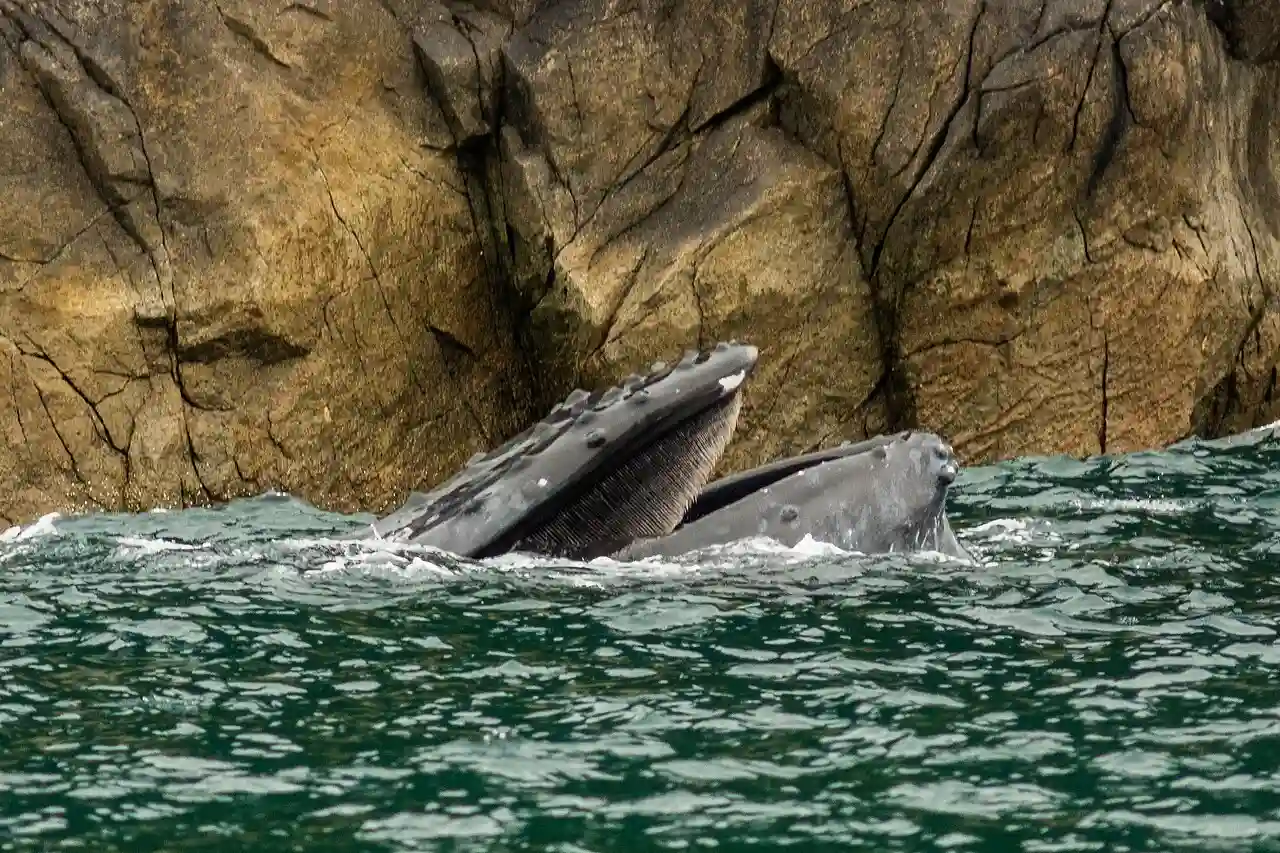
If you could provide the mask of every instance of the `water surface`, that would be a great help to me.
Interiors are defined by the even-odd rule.
[[[1280,441],[1264,430],[1227,442],[1189,443],[1169,451],[1095,460],[1029,459],[964,472],[953,497],[953,521],[978,566],[929,555],[868,558],[820,548],[790,550],[749,542],[679,561],[591,565],[506,558],[482,564],[350,539],[369,517],[330,515],[277,495],[212,509],[49,519],[2,534],[0,566],[0,849],[121,851],[696,850],[1280,850],[1280,647],[1276,641],[1280,544]]]

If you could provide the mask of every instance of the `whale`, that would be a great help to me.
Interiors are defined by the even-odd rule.
[[[595,392],[575,389],[542,419],[492,450],[475,454],[456,474],[428,492],[412,492],[399,507],[372,523],[365,537],[430,547],[479,560],[513,552],[583,561],[604,557],[626,560],[673,556],[760,535],[792,547],[807,537],[866,554],[928,550],[971,560],[948,522],[945,499],[961,468],[951,445],[934,433],[910,430],[780,459],[710,481],[736,429],[744,391],[760,357],[755,345],[730,340],[702,350],[686,350],[675,363],[655,362],[647,371]]]

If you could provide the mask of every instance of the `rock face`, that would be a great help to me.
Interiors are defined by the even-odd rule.
[[[633,0],[477,0],[476,4],[364,0],[261,3],[254,0],[0,0],[0,430],[0,515],[13,522],[52,508],[147,508],[283,489],[330,508],[380,510],[447,475],[472,453],[513,434],[576,384],[591,387],[698,344],[737,336],[762,350],[726,469],[907,425],[943,431],[969,463],[1033,452],[1115,452],[1238,430],[1280,417],[1274,378],[1280,355],[1280,16],[1266,0],[899,0]]]
[[[0,2],[0,204],[0,430],[0,513],[14,521],[47,509],[92,506],[138,508],[196,502],[281,487],[343,509],[375,505],[423,478],[439,478],[524,418],[529,397],[513,354],[511,324],[484,267],[471,210],[445,118],[425,92],[425,78],[402,27],[376,3],[265,4],[243,0],[203,2]]]

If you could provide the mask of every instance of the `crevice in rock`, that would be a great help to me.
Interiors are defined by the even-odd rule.
[[[585,125],[585,122],[581,105],[575,75],[574,77],[572,58],[566,55],[565,60],[566,73],[570,83],[570,91],[580,134]]]
[[[1231,414],[1239,410],[1240,404],[1237,375],[1235,370],[1228,370],[1226,374],[1209,392],[1196,402],[1192,413],[1188,434],[1210,439],[1220,434]]]
[[[514,231],[506,220],[499,151],[506,106],[506,67],[501,60],[494,62],[491,82],[476,38],[481,34],[464,15],[449,12],[453,28],[469,42],[478,108],[489,132],[462,138],[463,127],[450,118],[448,83],[433,72],[423,46],[387,0],[379,2],[405,31],[424,83],[423,94],[444,116],[454,143],[448,150],[452,153],[464,186],[449,188],[465,198],[482,265],[490,323],[498,339],[509,341],[517,366],[516,376],[504,376],[502,386],[507,396],[507,406],[498,406],[496,423],[486,426],[460,386],[462,358],[476,365],[482,356],[444,329],[429,327],[440,349],[444,369],[455,389],[455,398],[463,402],[469,417],[487,441],[503,440],[532,422],[530,398],[538,395],[545,378],[533,365],[531,342],[527,340],[515,318],[528,312],[531,305],[515,284]],[[508,20],[507,37],[512,31]]]
[[[137,195],[126,196],[104,173],[104,167],[96,161],[95,155],[87,148],[67,112],[68,106],[64,96],[55,94],[51,90],[54,85],[47,76],[33,71],[33,75],[52,113],[65,130],[82,168],[110,213],[124,232],[146,252],[149,248],[137,225],[128,214],[128,208],[146,190],[139,185]],[[39,45],[32,40],[27,43]],[[41,45],[35,49],[44,50]]]
[[[11,352],[10,358],[11,396],[15,403],[14,408],[24,448],[29,442],[29,440],[23,415],[23,407],[18,401],[20,400],[18,384],[18,364]]]
[[[801,351],[805,345],[801,340],[794,347],[784,363],[781,370],[780,378],[769,397],[769,407],[760,417],[753,419],[756,424],[767,424],[771,422],[778,405],[786,395],[786,390],[789,386],[796,359],[801,356]],[[806,315],[805,320],[801,328],[808,328],[812,315],[811,309]]]
[[[391,324],[403,344],[405,337],[397,322],[389,301],[386,295],[378,269],[360,237],[339,210],[332,192],[331,187],[317,153],[312,149],[312,155],[315,162],[317,171],[321,178],[330,204],[331,210],[337,220],[352,238],[367,265],[385,311]]]
[[[501,202],[501,187],[490,186],[501,181],[497,163],[499,142],[495,134],[476,138],[456,150],[455,159],[466,185],[464,194],[467,200],[473,230],[480,247],[486,279],[490,320],[496,330],[506,328],[511,324],[498,301],[504,294],[517,306],[524,301],[514,283],[514,262],[511,238],[515,231],[508,226],[505,215],[498,214],[494,200]]]
[[[295,461],[293,457],[279,437],[275,433],[274,423],[269,409],[266,414],[266,432],[268,439],[286,461],[291,462]]]
[[[596,356],[608,343],[611,339],[611,333],[616,323],[619,314],[639,280],[639,274],[648,259],[650,247],[646,244],[642,250],[641,255],[628,272],[623,288],[611,307],[609,315],[601,326],[599,331],[598,340],[584,358],[584,362],[588,361]],[[581,383],[580,371],[576,382]]]
[[[456,397],[462,404],[475,428],[488,446],[492,446],[493,438],[477,412],[471,398],[464,388],[459,373],[459,362],[464,359],[474,362],[476,358],[474,351],[450,333],[433,325],[428,325],[428,329],[433,336],[440,351],[443,365],[454,389]]]
[[[1071,210],[1074,220],[1078,227],[1081,237],[1083,255],[1087,263],[1094,263],[1095,259],[1092,255],[1089,244],[1087,229],[1078,208],[1073,206]]]
[[[411,163],[401,154],[399,158],[402,165],[406,171],[426,182],[445,189],[450,192],[464,198],[466,197],[465,190],[439,178],[428,174]],[[430,148],[430,146],[423,143],[424,147]]]
[[[536,366],[536,343],[530,338],[528,326],[519,319],[527,317],[533,306],[516,282],[515,246],[518,235],[507,218],[501,159],[502,131],[506,124],[509,93],[507,64],[500,58],[495,62],[490,99],[489,131],[455,147],[455,161],[464,182],[463,193],[467,200],[474,234],[481,250],[490,322],[497,337],[509,341],[515,356],[518,375],[506,377],[503,383],[507,405],[490,430],[481,430],[491,442],[505,440],[531,424],[542,401],[556,395],[556,381]],[[479,49],[471,33],[460,27],[472,48],[482,109],[484,78]],[[554,279],[554,262],[550,262],[548,281]],[[548,163],[554,172],[554,165],[548,156]],[[480,420],[473,410],[472,419]],[[566,187],[572,198],[572,188]]]
[[[130,423],[129,437],[123,455],[123,472],[120,493],[120,502],[122,507],[128,507],[129,488],[132,476],[132,444],[136,429],[136,421]]]
[[[1249,319],[1236,347],[1232,365],[1217,385],[1194,405],[1189,433],[1207,437],[1216,437],[1223,434],[1234,416],[1248,415],[1250,424],[1256,425],[1258,411],[1249,412],[1244,409],[1246,404],[1240,388],[1242,372],[1249,381],[1246,354],[1251,345],[1256,353],[1261,351],[1261,326],[1272,307],[1272,289],[1266,280],[1262,277],[1254,234],[1247,217],[1242,210],[1241,219],[1249,236],[1254,255],[1255,271],[1263,297],[1256,302],[1249,302]],[[1262,397],[1263,404],[1269,405],[1273,399],[1276,383],[1277,367],[1272,365]]]
[[[896,58],[898,69],[893,90],[888,107],[884,111],[876,137],[871,147],[869,156],[872,163],[878,164],[878,151],[886,135],[890,120],[898,101],[902,81],[907,65],[900,52]],[[975,122],[974,136],[976,145],[976,120]]]
[[[1184,224],[1195,234],[1203,254],[1206,259],[1210,257],[1208,248],[1204,241],[1203,230],[1203,226],[1199,219],[1184,213],[1183,218]]]
[[[489,135],[478,137],[455,151],[456,162],[466,185],[465,191],[474,234],[480,247],[490,323],[498,339],[509,341],[516,359],[517,375],[506,377],[503,386],[506,398],[505,413],[485,432],[492,440],[502,441],[530,425],[537,416],[533,413],[543,400],[556,395],[555,380],[536,367],[536,345],[529,335],[528,325],[517,318],[526,318],[534,306],[527,295],[522,293],[516,282],[515,240],[520,239],[506,218],[500,159],[500,134],[503,123],[503,98],[494,95],[494,131]],[[554,263],[550,263],[547,288],[554,279]]]
[[[471,49],[475,68],[476,90],[477,103],[482,119],[489,122],[491,131],[496,125],[495,116],[486,114],[485,106],[484,75],[484,67],[481,60],[479,50],[470,28],[466,21],[454,14],[452,18],[458,30],[466,37]]]
[[[975,197],[971,206],[971,213],[966,231],[964,243],[964,254],[966,258],[970,257],[971,253],[973,234],[977,218],[979,199]]]
[[[333,17],[329,13],[317,7],[300,2],[291,2],[280,11],[282,12],[297,11],[327,22],[333,22]]]
[[[687,101],[685,108],[665,133],[663,137],[639,166],[632,169],[635,158],[644,152],[643,146],[625,163],[619,175],[609,185],[594,208],[584,221],[580,222],[575,219],[574,233],[556,253],[556,259],[574,245],[575,241],[582,235],[611,198],[623,191],[635,180],[641,176],[663,156],[674,150],[691,136],[687,123],[690,107]],[[612,238],[616,240],[625,230]]]
[[[1106,454],[1107,447],[1109,393],[1109,335],[1104,326],[1103,333],[1103,360],[1101,369],[1100,388],[1101,397],[1100,416],[1098,431],[1099,454]]]
[[[862,17],[864,11],[861,4],[856,4],[846,11],[817,39],[802,52],[795,55],[789,64],[794,68],[799,68],[814,52],[859,26],[865,23]]]
[[[291,64],[275,54],[271,47],[253,27],[251,23],[226,12],[218,3],[215,7],[223,23],[229,31],[250,46],[253,51],[263,56],[273,63],[285,69],[291,69]]]
[[[1079,122],[1082,114],[1093,82],[1103,45],[1103,31],[1101,27],[1096,34],[1096,41],[1095,48],[1080,96],[1072,117],[1072,130],[1070,139],[1067,146],[1068,151],[1073,150],[1079,133]]]
[[[257,483],[256,479],[248,477],[240,464],[240,460],[238,454],[232,453],[231,459],[236,475],[240,482],[255,489],[260,488]]]
[[[1086,183],[1084,196],[1087,200],[1093,196],[1106,171],[1114,160],[1125,132],[1131,124],[1135,123],[1129,100],[1127,71],[1122,59],[1119,41],[1109,30],[1103,30],[1111,39],[1111,49],[1113,82],[1112,89],[1114,101],[1112,115],[1095,154],[1091,171]]]
[[[103,209],[94,216],[62,245],[48,258],[38,262],[40,266],[10,289],[11,293],[23,290],[30,283],[39,277],[49,265],[53,264],[85,234],[100,222],[104,218],[109,216],[114,219],[117,213],[114,209],[104,203]],[[120,264],[112,252],[117,269],[120,269]],[[129,282],[136,292],[136,288],[131,280]]]
[[[97,407],[97,403],[46,353],[40,350],[30,351],[19,348],[23,356],[37,360],[51,367],[65,384],[79,397],[88,409],[88,417],[98,438],[114,451],[120,454],[126,454],[126,449],[119,446],[113,441]]]
[[[64,126],[86,175],[122,229],[149,258],[162,292],[167,281],[167,254],[151,160],[137,115],[104,68],[79,46],[36,17],[5,0],[0,0],[0,13],[13,20],[26,39],[18,53],[57,120]],[[151,189],[156,227],[165,253],[162,260],[132,213],[131,205],[139,196],[125,190],[128,185]],[[127,112],[137,149],[109,126]],[[84,96],[75,91],[80,85],[96,92],[99,103],[82,103]],[[120,162],[112,163],[111,156],[127,153],[132,164],[122,172]],[[114,152],[103,149],[108,140],[119,147]]]
[[[688,128],[690,133],[697,134],[705,130],[717,128],[746,113],[758,105],[767,101],[775,95],[784,80],[783,72],[771,56],[765,55],[762,80],[759,86],[724,108],[711,115],[699,124]],[[685,119],[689,113],[686,106]]]
[[[611,198],[624,190],[664,156],[738,117],[773,97],[782,82],[782,71],[767,54],[764,59],[763,80],[760,86],[695,125],[689,121],[698,84],[705,61],[705,55],[694,73],[684,100],[681,112],[665,130],[656,145],[641,144],[612,179],[591,211],[580,222],[575,212],[575,225],[573,233],[556,254],[557,258],[571,246],[582,235]],[[644,218],[651,218],[657,210],[678,193],[678,189]],[[621,232],[610,237],[613,241],[639,223],[634,223]],[[643,159],[637,166],[635,161],[643,155]],[[683,186],[683,173],[679,181]]]
[[[890,431],[914,426],[917,421],[915,401],[905,369],[901,351],[899,321],[900,304],[906,283],[886,280],[881,265],[884,250],[897,220],[908,203],[913,199],[920,184],[933,168],[971,92],[977,32],[987,8],[987,0],[979,0],[968,34],[963,71],[955,98],[945,118],[929,140],[924,157],[907,190],[902,194],[886,221],[872,249],[867,275],[872,285],[873,314],[880,339],[881,358],[884,372],[881,382],[885,395],[887,427]],[[854,211],[850,200],[851,216]]]
[[[917,357],[941,348],[962,345],[980,346],[995,349],[1005,346],[1018,339],[1022,335],[1024,330],[1019,330],[1008,334],[1001,335],[993,339],[988,339],[975,336],[949,336],[940,340],[933,341],[904,354],[909,357]]]
[[[838,169],[841,179],[849,222],[850,234],[850,240],[863,275],[870,281],[873,276],[869,265],[864,262],[864,254],[857,250],[863,239],[866,223],[862,221],[862,231],[858,231],[860,221],[857,208],[857,203],[852,180],[849,174],[849,169],[845,166],[844,139],[837,141],[837,162],[834,166]]]
[[[451,352],[456,353],[472,360],[476,360],[476,353],[464,343],[447,331],[430,324],[427,329],[433,334],[437,343]]]
[[[180,397],[183,430],[189,464],[206,502],[211,502],[215,499],[204,481],[199,469],[200,456],[196,450],[190,428],[190,422],[186,406],[196,410],[204,409],[190,395],[183,380],[180,366],[175,354],[173,357],[173,378]],[[170,353],[177,353],[177,341],[176,324],[174,324],[170,344]],[[185,499],[186,491],[180,484],[179,492]]]
[[[36,385],[35,390],[55,435],[58,439],[66,454],[74,476],[82,485],[89,486],[88,481],[81,472],[77,461],[68,443],[58,427],[58,423],[49,408],[47,399],[43,391]]]
[[[1044,17],[1049,5],[1050,0],[1040,0],[1039,7],[1034,25],[1031,30],[1033,36],[1039,33],[1044,21]]]
[[[326,174],[320,162],[318,154],[313,150],[312,155],[326,192],[333,215],[352,238],[370,271],[371,276],[388,319],[402,346],[408,348],[408,339],[396,320],[376,264],[356,231],[339,210]],[[472,351],[453,336],[433,326],[428,327],[440,347],[444,367],[454,389],[454,397],[461,402],[480,433],[488,439],[488,432],[477,415],[471,402],[458,380],[454,357],[460,353],[471,355]],[[408,366],[411,380],[425,394],[431,392],[424,383],[415,359],[410,356]]]
[[[1129,33],[1141,28],[1163,10],[1172,5],[1173,0],[1163,0],[1152,5],[1126,28],[1117,30],[1113,28],[1117,38],[1121,38]],[[1112,0],[1108,5],[1109,9],[1114,0]],[[1211,4],[1212,0],[1208,0]]]
[[[871,275],[878,274],[881,257],[894,223],[907,203],[914,197],[917,188],[933,167],[950,134],[952,126],[970,95],[975,45],[977,31],[986,10],[986,0],[980,0],[969,33],[964,73],[955,99],[946,117],[930,141],[923,161],[908,189],[899,199],[883,228],[882,232],[873,249],[871,259]]]

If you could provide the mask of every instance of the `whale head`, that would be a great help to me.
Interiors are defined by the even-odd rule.
[[[658,555],[677,555],[712,545],[759,535],[765,536],[792,547],[807,537],[861,553],[932,550],[961,559],[972,559],[955,536],[946,514],[946,498],[961,469],[951,445],[935,433],[905,431],[789,458],[725,477],[704,489],[673,534],[632,543],[615,555],[620,559],[636,559]]]
[[[710,477],[734,433],[744,384],[759,358],[756,346],[725,341],[703,352],[688,351],[675,365],[655,363],[645,375],[632,375],[619,385],[592,393],[578,389],[527,430],[493,450],[474,456],[462,471],[427,494],[414,493],[398,510],[374,523],[373,536],[433,546],[460,555],[480,558],[515,551],[586,560],[613,553],[634,540],[663,536],[675,529]]]

